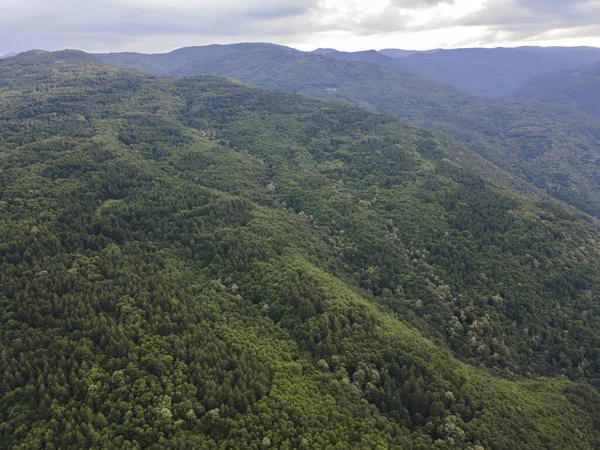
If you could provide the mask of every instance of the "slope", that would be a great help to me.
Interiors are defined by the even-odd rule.
[[[599,395],[591,386],[558,378],[521,377],[526,372],[592,380],[597,376],[598,314],[595,302],[600,274],[598,233],[580,220],[489,183],[454,162],[442,139],[363,110],[289,95],[254,90],[219,78],[161,79],[104,66],[77,52],[32,53],[0,62],[0,282],[1,398],[0,405],[0,442],[7,448],[416,448],[593,448],[600,440],[597,430]],[[460,362],[446,348],[462,359],[495,367],[495,373]]]
[[[600,158],[600,122],[586,114],[560,106],[538,105],[530,103],[479,98],[416,75],[396,73],[379,65],[342,61],[285,48],[260,44],[240,44],[228,46],[215,46],[187,48],[161,55],[119,54],[99,55],[106,63],[119,67],[131,67],[160,75],[184,76],[209,74],[230,76],[255,87],[303,94],[326,99],[349,102],[374,111],[395,116],[419,126],[448,133],[491,162],[551,195],[593,215],[600,216],[600,180],[597,175]]]
[[[586,66],[573,70],[555,72],[538,77],[513,91],[508,95],[514,99],[568,105],[579,109],[594,116],[600,116],[600,62],[595,64]]]

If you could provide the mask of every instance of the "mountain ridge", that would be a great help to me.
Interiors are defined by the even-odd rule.
[[[559,106],[480,98],[417,75],[397,73],[380,65],[362,62],[349,62],[323,56],[276,48],[254,47],[248,45],[243,48],[234,46],[188,48],[175,53],[154,56],[130,54],[99,55],[105,62],[120,67],[132,67],[159,75],[185,76],[209,74],[230,76],[255,87],[302,94],[329,100],[344,101],[407,121],[414,125],[448,133],[474,151],[498,166],[530,183],[554,197],[567,202],[592,215],[600,215],[600,188],[593,161],[600,161],[600,124],[598,120],[574,109]]]
[[[443,49],[415,52],[400,58],[386,58],[360,52],[328,52],[329,56],[345,60],[376,62],[396,71],[422,75],[453,86],[466,92],[490,98],[501,98],[509,95],[512,90],[542,74],[562,69],[574,68],[600,60],[600,49],[593,47],[498,47],[496,48],[475,48]],[[385,53],[379,52],[383,57]]]

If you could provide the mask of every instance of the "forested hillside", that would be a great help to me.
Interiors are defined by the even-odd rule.
[[[107,63],[121,67],[132,67],[155,74],[181,76],[209,74],[230,76],[255,87],[304,94],[325,99],[349,102],[374,111],[395,116],[419,126],[448,133],[491,162],[551,195],[593,215],[600,217],[600,178],[597,173],[600,162],[600,120],[569,107],[476,97],[420,76],[397,73],[375,64],[342,61],[268,44],[240,44],[236,45],[186,48],[162,55],[121,54],[99,55]]]
[[[600,444],[598,378],[598,293],[600,266],[598,231],[558,208],[529,200],[464,168],[453,159],[455,143],[360,109],[291,95],[254,90],[221,78],[163,79],[100,65],[86,54],[33,52],[0,62],[0,386],[0,445],[4,448],[236,448],[591,449]]]
[[[555,72],[538,77],[520,87],[511,93],[509,97],[519,100],[526,100],[567,105],[575,107],[589,114],[600,117],[600,61],[598,63],[570,70]]]

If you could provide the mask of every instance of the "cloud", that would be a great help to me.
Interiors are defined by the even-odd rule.
[[[390,0],[390,6],[392,6],[403,9],[417,9],[428,8],[436,6],[442,4],[449,4],[451,5],[455,3],[454,0]]]
[[[304,46],[340,45],[347,49],[365,48],[369,45],[418,47],[460,43],[476,45],[481,42],[500,43],[569,37],[598,37],[594,30],[600,13],[600,0],[201,0],[47,0],[0,0],[0,53],[38,48],[51,50],[69,47],[93,51],[166,51],[180,46],[251,41],[272,41],[283,44],[300,43]]]
[[[260,32],[267,34],[278,31],[285,32],[281,22],[294,22],[298,16],[307,15],[316,5],[316,0],[288,0],[284,3],[273,0],[205,0],[198,2],[191,0],[174,0],[170,1],[154,0],[145,1],[131,0],[87,0],[83,2],[76,0],[28,0],[17,2],[9,0],[3,0],[0,4],[0,30],[1,48],[8,47],[19,50],[29,49],[35,42],[37,47],[54,48],[68,43],[72,46],[96,43],[101,46],[105,42],[124,42],[146,36],[167,35],[225,35],[242,37]]]
[[[596,24],[600,15],[600,3],[594,0],[494,0],[487,2],[483,8],[463,18],[455,23],[465,26],[486,26],[497,32],[511,32],[534,36],[558,29],[571,29]]]

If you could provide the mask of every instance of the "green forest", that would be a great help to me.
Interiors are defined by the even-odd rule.
[[[594,221],[557,204],[521,194],[500,176],[462,164],[462,159],[479,157],[455,141],[352,106],[251,88],[221,77],[163,78],[106,66],[84,53],[67,51],[58,53],[30,52],[0,62],[0,449],[472,449],[595,449],[600,445],[600,307],[600,237]]]
[[[483,98],[464,92],[445,84],[417,75],[396,72],[379,64],[347,61],[302,52],[270,44],[238,44],[234,45],[183,48],[170,53],[153,55],[125,53],[98,55],[108,64],[120,67],[128,67],[163,76],[223,75],[232,77],[257,88],[307,95],[323,99],[350,103],[372,111],[396,117],[419,127],[446,133],[495,165],[530,184],[545,194],[569,204],[593,216],[600,217],[600,161],[597,150],[600,146],[600,120],[568,105],[545,105],[512,100]],[[587,101],[594,104],[595,91],[588,86],[597,81],[597,77],[581,78],[593,80],[587,85]],[[471,74],[472,78],[489,81],[486,76]]]

